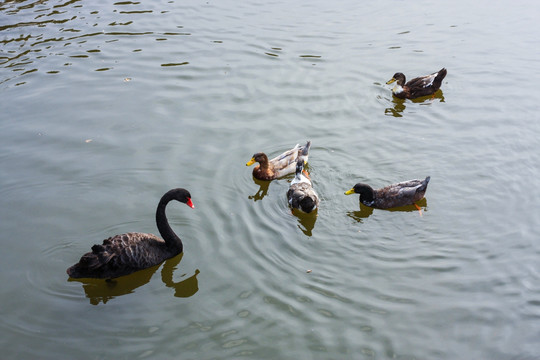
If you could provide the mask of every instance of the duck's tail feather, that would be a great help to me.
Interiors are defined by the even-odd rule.
[[[308,156],[310,147],[311,147],[311,142],[312,141],[308,140],[305,146],[302,147],[301,151],[301,155],[304,156]]]
[[[307,165],[309,152],[311,145],[311,141],[308,140],[306,144],[302,147],[300,149],[298,157],[299,161],[301,159],[305,165],[306,163]]]
[[[427,188],[428,184],[430,180],[430,176],[428,176],[422,181],[422,185],[416,190],[419,191],[425,191]]]
[[[443,69],[439,70],[433,82],[433,87],[438,88],[436,89],[440,88],[441,85],[443,80],[447,74],[447,70],[445,68],[441,68]]]

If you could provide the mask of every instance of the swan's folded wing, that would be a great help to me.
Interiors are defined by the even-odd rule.
[[[85,254],[81,257],[80,261],[68,270],[69,275],[75,277],[96,277],[101,278],[122,276],[138,270],[159,264],[163,259],[163,252],[167,251],[165,242],[154,234],[136,233],[128,233],[114,236],[103,241],[103,244],[97,244],[92,247],[92,251]]]
[[[163,252],[166,251],[166,245],[164,241],[158,237],[152,234],[140,233],[131,233],[126,235],[122,241],[117,241],[114,246],[110,246],[108,250],[114,254],[109,261],[109,265],[113,268],[140,269],[156,265],[163,261]]]

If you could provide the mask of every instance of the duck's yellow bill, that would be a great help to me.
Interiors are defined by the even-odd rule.
[[[391,84],[397,80],[394,78],[393,78],[391,79],[390,80],[385,83],[387,84]]]
[[[252,159],[246,163],[246,166],[250,166],[256,162],[254,158],[250,158]]]
[[[350,195],[354,193],[354,188],[351,189],[345,192],[345,195]]]

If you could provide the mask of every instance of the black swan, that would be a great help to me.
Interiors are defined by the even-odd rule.
[[[83,255],[78,263],[68,268],[66,273],[73,278],[104,278],[109,279],[127,275],[133,272],[153,266],[182,252],[183,246],[181,239],[176,235],[169,225],[165,212],[165,208],[170,201],[175,200],[182,202],[194,209],[190,194],[186,189],[178,188],[169,191],[162,196],[156,209],[156,221],[159,232],[163,239],[152,234],[140,233],[127,233],[111,237],[103,241],[102,245],[97,244],[92,247],[92,251]]]

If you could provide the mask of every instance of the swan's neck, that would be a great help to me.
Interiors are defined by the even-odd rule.
[[[182,252],[183,246],[181,239],[176,235],[170,226],[167,219],[165,211],[167,205],[172,199],[167,197],[163,197],[160,201],[157,208],[156,213],[156,223],[160,234],[169,248],[177,250],[178,252]]]

